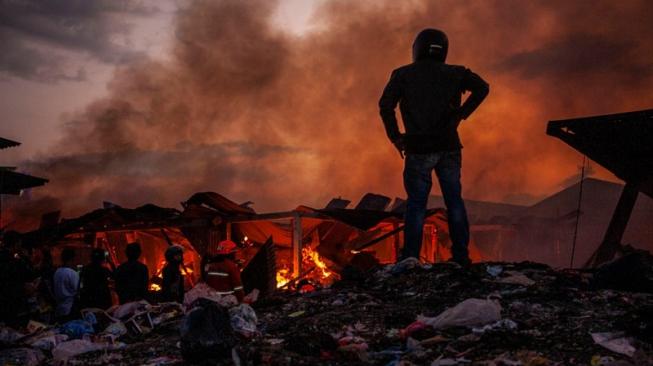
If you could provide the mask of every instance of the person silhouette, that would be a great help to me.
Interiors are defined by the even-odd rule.
[[[412,257],[419,259],[422,242],[423,227],[428,200],[432,185],[431,172],[436,173],[447,210],[450,235],[452,242],[452,260],[464,266],[471,264],[468,253],[469,225],[462,194],[461,182],[462,146],[457,130],[461,121],[467,119],[477,108],[489,93],[489,84],[467,67],[445,63],[448,51],[448,38],[443,31],[435,29],[424,29],[416,37],[412,47],[413,63],[398,68],[393,71],[379,101],[380,114],[388,137],[405,160],[403,176],[407,199],[404,233],[404,246],[399,261]],[[406,133],[400,133],[395,112],[398,103]],[[462,96],[467,91],[471,93],[462,104]]]

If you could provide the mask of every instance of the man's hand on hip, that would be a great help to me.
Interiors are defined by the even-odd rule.
[[[401,134],[398,138],[393,141],[393,143],[395,147],[398,151],[400,155],[400,156],[403,160],[405,156],[405,138],[403,134]]]

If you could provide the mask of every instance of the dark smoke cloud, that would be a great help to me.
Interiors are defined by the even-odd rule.
[[[237,201],[253,200],[258,211],[288,209],[300,204],[322,206],[330,197],[340,195],[356,200],[367,191],[404,196],[401,180],[402,162],[386,138],[377,112],[377,99],[392,69],[409,62],[412,39],[421,28],[434,26],[446,30],[450,39],[450,62],[464,64],[479,73],[492,84],[492,93],[476,114],[460,127],[464,148],[464,190],[468,198],[493,200],[541,197],[560,188],[558,184],[576,172],[581,157],[570,148],[543,133],[549,119],[650,108],[653,29],[644,14],[653,14],[651,2],[490,1],[462,3],[457,1],[383,2],[327,1],[315,13],[316,31],[300,37],[289,36],[270,25],[276,3],[262,1],[194,1],[178,12],[172,62],[140,60],[118,68],[107,95],[67,122],[65,139],[46,157],[29,165],[31,172],[51,178],[51,183],[37,193],[61,198],[68,216],[98,206],[103,199],[130,207],[149,202],[173,207],[195,191],[215,190]],[[603,170],[597,176],[609,176]]]
[[[84,80],[85,76],[84,69],[71,66],[70,52],[80,52],[103,62],[117,64],[132,61],[143,56],[116,42],[115,37],[127,37],[132,27],[119,16],[128,14],[145,16],[155,13],[157,9],[133,0],[96,0],[92,1],[76,0],[9,0],[0,2],[0,42],[2,50],[0,57],[0,74],[41,82],[72,81]]]
[[[609,79],[614,77],[613,70],[620,70],[621,83],[633,84],[649,79],[653,70],[653,65],[645,60],[639,60],[636,55],[636,42],[628,39],[616,40],[603,36],[580,34],[573,34],[562,40],[555,40],[537,49],[518,53],[505,60],[497,67],[499,71],[516,74],[525,79],[538,78],[556,83],[564,80],[575,79],[582,82],[584,78],[593,77],[604,75]]]

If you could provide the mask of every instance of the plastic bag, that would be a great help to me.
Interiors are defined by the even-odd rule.
[[[623,333],[615,332],[616,333],[607,332],[602,333],[590,333],[591,336],[595,343],[611,351],[631,357],[635,354],[636,350],[632,345],[630,340],[625,337]]]
[[[43,337],[33,340],[30,344],[31,347],[37,348],[44,351],[50,351],[56,347],[57,345],[66,341],[69,339],[68,335],[62,334],[57,334],[55,335],[51,335]]]
[[[224,307],[230,307],[238,305],[238,299],[233,295],[221,295],[215,290],[204,282],[198,284],[184,295],[184,309],[187,311],[191,310],[194,306],[195,302],[200,299],[205,299],[210,300]]]
[[[111,324],[105,329],[103,333],[109,334],[118,337],[125,335],[128,331],[126,327],[122,322],[118,321]]]
[[[128,318],[132,316],[136,313],[147,309],[151,305],[147,301],[143,300],[139,301],[136,301],[123,304],[118,307],[114,310],[112,314],[114,318],[123,319]]]
[[[506,271],[505,273],[510,276],[499,279],[498,282],[508,284],[513,284],[525,286],[530,286],[535,284],[536,282],[528,277],[522,273],[515,271]]]
[[[441,329],[459,326],[467,326],[467,327],[483,325],[499,321],[501,318],[501,306],[496,300],[480,299],[468,299],[446,310],[436,317],[431,318],[427,317],[419,316],[418,321],[437,329]]]
[[[68,335],[72,339],[77,339],[82,338],[86,334],[92,334],[95,332],[92,324],[86,321],[82,320],[72,320],[62,325],[60,329],[61,333]]]
[[[180,329],[181,339],[181,352],[185,360],[192,362],[196,362],[203,361],[207,358],[226,358],[231,357],[231,349],[236,343],[236,339],[231,324],[230,316],[228,311],[211,300],[204,299],[200,299],[195,302],[196,306],[186,315],[182,321]]]
[[[257,330],[257,316],[253,308],[245,303],[240,305],[229,309],[229,313],[233,330],[247,338],[254,336]]]
[[[67,362],[71,358],[77,355],[102,349],[102,346],[86,340],[77,339],[66,342],[64,342],[56,346],[52,352],[53,358],[56,361],[63,362]]]

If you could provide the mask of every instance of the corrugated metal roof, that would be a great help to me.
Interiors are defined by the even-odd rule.
[[[40,178],[3,169],[0,169],[0,194],[11,194],[15,195],[20,194],[21,190],[34,187],[41,186],[49,181],[46,179]]]
[[[0,137],[0,149],[2,149],[19,146],[21,143],[11,140]]]

